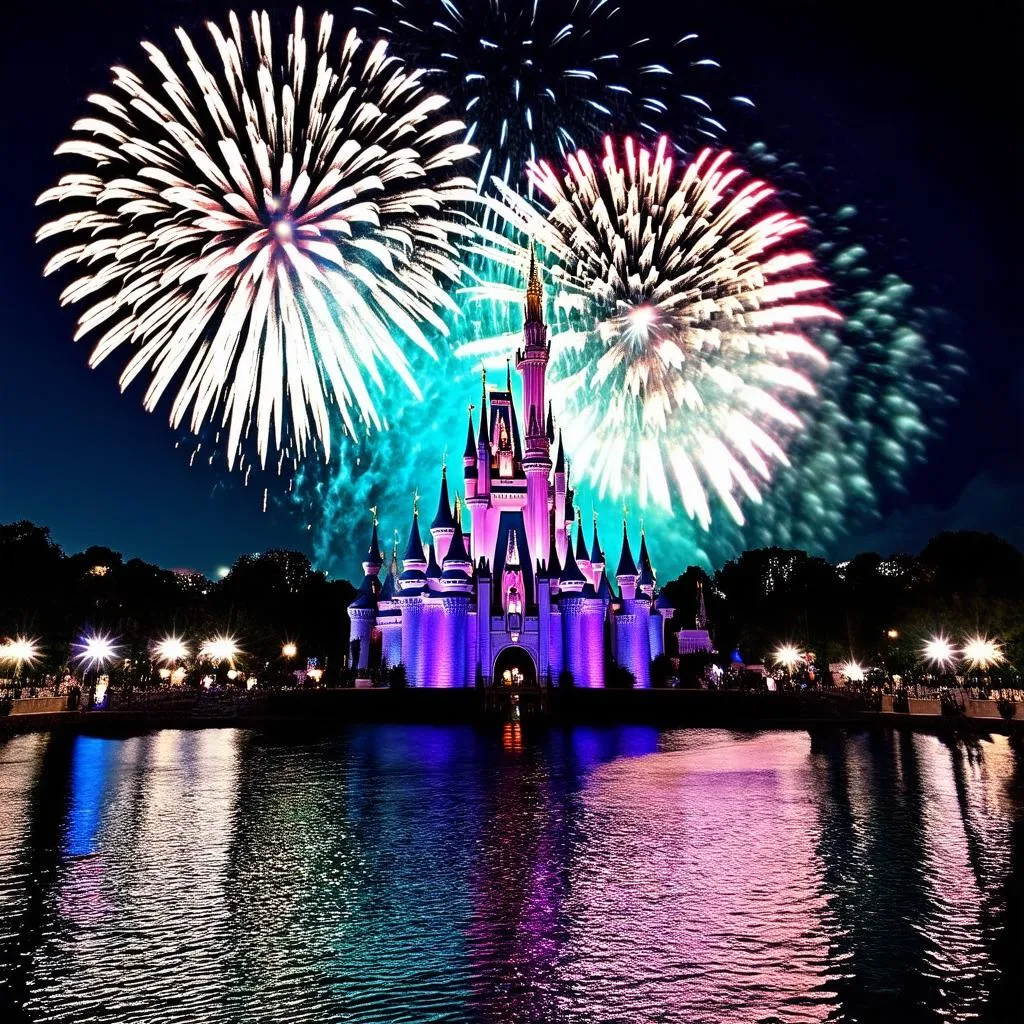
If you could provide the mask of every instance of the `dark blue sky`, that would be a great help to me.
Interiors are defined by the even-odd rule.
[[[930,534],[942,528],[991,528],[1022,546],[1024,366],[1015,291],[1020,275],[1020,110],[1014,63],[1020,59],[1014,4],[979,0],[947,20],[916,5],[875,2],[842,5],[786,0],[774,3],[688,4],[682,28],[697,27],[735,88],[759,101],[755,135],[798,146],[804,166],[834,158],[855,202],[886,208],[892,240],[901,239],[902,273],[952,311],[972,375],[928,464],[912,474],[907,496],[887,499],[885,519],[869,532],[848,538],[846,549],[918,549]],[[281,510],[262,513],[259,491],[242,488],[218,466],[189,466],[166,423],[166,411],[143,414],[137,392],[122,397],[115,386],[116,366],[87,371],[88,342],[72,344],[74,315],[57,307],[61,282],[39,276],[46,254],[32,242],[41,219],[33,201],[59,172],[51,153],[82,113],[87,93],[106,89],[111,63],[140,64],[139,38],[167,44],[177,23],[193,28],[206,16],[222,17],[229,5],[212,3],[86,4],[67,9],[19,0],[5,18],[8,40],[2,69],[7,143],[0,169],[6,216],[0,268],[0,522],[26,518],[45,524],[68,551],[99,542],[165,565],[213,570],[249,550],[305,546],[304,523]],[[652,31],[667,31],[655,4],[636,4],[650,16]]]

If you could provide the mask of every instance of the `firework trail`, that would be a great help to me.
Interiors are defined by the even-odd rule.
[[[467,138],[479,147],[478,186],[482,192],[491,174],[518,189],[527,161],[563,155],[598,142],[606,131],[628,130],[653,139],[671,122],[680,143],[718,138],[726,130],[701,88],[720,65],[703,51],[695,32],[663,43],[636,31],[623,6],[600,0],[379,0],[373,9],[356,8],[373,21],[375,31],[388,33],[399,51],[430,70],[440,88],[458,107],[468,127]],[[753,107],[751,99],[736,95],[729,100],[734,106]]]
[[[729,166],[730,154],[704,151],[677,174],[665,140],[653,151],[608,140],[598,167],[583,150],[569,158],[569,171],[560,176],[545,162],[530,165],[530,173],[547,213],[500,183],[505,216],[520,235],[534,238],[546,248],[559,298],[551,328],[552,358],[549,378],[555,410],[579,470],[601,496],[627,494],[669,510],[678,495],[686,512],[707,529],[712,519],[708,491],[713,491],[737,523],[744,521],[740,500],[759,501],[776,465],[786,463],[785,445],[803,424],[788,403],[792,397],[814,395],[812,379],[828,362],[803,332],[806,325],[839,317],[817,298],[828,284],[812,274],[813,257],[792,247],[791,238],[805,229],[803,222],[770,204],[773,189]],[[494,235],[487,243],[500,260],[502,236]],[[508,258],[520,262],[521,252],[509,246]],[[488,342],[462,350],[476,356]]]
[[[332,406],[350,435],[384,424],[371,387],[385,388],[381,364],[420,396],[408,353],[446,332],[442,311],[453,306],[444,286],[458,280],[464,264],[458,247],[470,230],[466,204],[475,198],[472,180],[456,175],[457,165],[475,151],[464,142],[465,124],[443,113],[447,100],[427,89],[423,70],[410,70],[381,43],[367,44],[352,30],[332,49],[333,17],[319,20],[314,47],[306,41],[302,9],[296,9],[292,31],[277,54],[268,15],[252,13],[250,40],[233,13],[228,33],[210,23],[214,63],[208,65],[185,31],[177,30],[187,69],[180,75],[169,58],[149,43],[142,44],[156,73],[154,86],[126,68],[113,68],[113,94],[89,97],[100,114],[77,121],[72,138],[56,151],[91,164],[90,171],[67,174],[37,202],[59,204],[62,214],[39,230],[38,240],[71,235],[72,243],[47,263],[47,274],[75,264],[85,272],[62,293],[62,303],[92,302],[80,317],[76,337],[99,331],[90,366],[128,348],[120,387],[149,372],[143,404],[150,410],[176,388],[169,418],[199,434],[207,420],[220,420],[229,466],[239,462],[251,431],[262,464],[275,446],[300,460],[311,444],[330,456]]]

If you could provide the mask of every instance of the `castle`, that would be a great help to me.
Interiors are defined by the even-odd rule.
[[[361,585],[349,608],[352,663],[360,676],[381,665],[404,665],[410,687],[460,687],[496,683],[528,686],[571,679],[579,687],[603,687],[609,666],[619,665],[631,672],[638,687],[650,686],[650,661],[665,650],[665,623],[674,611],[655,588],[656,581],[643,533],[635,560],[625,525],[612,588],[595,518],[589,551],[569,480],[569,467],[544,389],[550,346],[542,314],[543,294],[536,261],[531,257],[525,307],[524,343],[514,359],[521,378],[526,430],[524,444],[508,371],[505,389],[488,391],[485,374],[477,428],[472,405],[463,459],[464,505],[457,495],[453,512],[446,467],[442,468],[438,509],[429,527],[431,542],[425,549],[416,504],[400,570],[396,544],[382,582],[383,560],[375,517]]]

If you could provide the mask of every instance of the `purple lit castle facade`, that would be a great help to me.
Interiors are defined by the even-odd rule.
[[[542,315],[543,293],[536,265],[532,259],[525,308],[524,345],[516,354],[516,369],[522,376],[523,438],[508,371],[505,389],[488,391],[485,376],[479,416],[472,407],[463,459],[464,501],[456,496],[453,510],[446,467],[442,469],[439,502],[425,546],[416,508],[400,569],[396,542],[386,573],[375,520],[361,587],[349,609],[351,651],[355,667],[365,675],[375,666],[404,664],[409,685],[419,687],[460,687],[504,681],[558,682],[567,671],[576,687],[603,687],[607,665],[616,663],[631,671],[639,687],[649,686],[651,659],[664,652],[665,624],[674,611],[655,589],[655,576],[642,533],[638,559],[634,560],[625,523],[613,590],[595,521],[589,552],[569,481],[569,468],[544,391],[550,347]]]

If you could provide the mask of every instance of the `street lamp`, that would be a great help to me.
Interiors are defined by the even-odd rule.
[[[215,662],[227,661],[232,664],[240,652],[237,642],[232,636],[219,635],[210,638],[203,643],[200,650],[200,654],[204,659]]]
[[[291,642],[288,642],[283,645],[281,653],[283,657],[290,660],[295,658],[298,652],[297,645]]]
[[[972,669],[983,672],[1004,662],[1006,658],[1002,652],[1002,645],[984,636],[978,635],[967,639],[962,650],[962,655]]]
[[[786,644],[779,647],[774,653],[775,664],[785,667],[790,674],[796,666],[804,657],[801,651],[793,645]]]
[[[180,670],[183,676],[184,671],[178,669],[178,663],[189,657],[190,651],[188,647],[180,637],[173,635],[168,635],[156,643],[153,649],[154,659],[164,664],[165,668],[160,672],[161,678],[165,678],[173,685],[175,676]]]
[[[924,660],[930,662],[933,666],[941,671],[946,671],[953,665],[956,659],[956,652],[951,642],[942,633],[928,639],[925,643],[921,652]]]
[[[16,684],[20,680],[24,664],[30,665],[37,659],[39,652],[38,642],[19,636],[0,645],[0,662],[14,663],[15,669],[14,673]]]
[[[84,637],[75,645],[79,648],[79,652],[75,657],[83,668],[84,674],[91,670],[96,672],[94,696],[94,705],[102,704],[106,693],[107,683],[101,682],[101,674],[106,665],[116,657],[118,653],[116,642],[109,634],[95,633]]]

